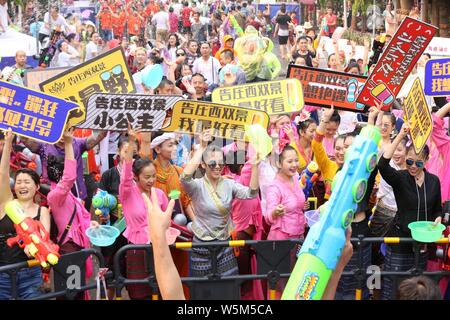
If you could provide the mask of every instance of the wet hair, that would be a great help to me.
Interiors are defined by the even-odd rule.
[[[242,167],[245,163],[246,156],[246,152],[243,150],[238,150],[236,151],[227,153],[226,158],[226,162],[227,166],[232,173],[235,174],[240,175],[240,174]]]
[[[136,159],[133,163],[132,170],[134,174],[136,177],[140,175],[145,167],[152,166],[154,166],[154,164],[151,159],[145,158],[138,158],[140,159]]]
[[[299,122],[296,127],[297,127],[297,131],[300,135],[300,131],[306,131],[311,124],[316,124],[316,122],[312,119],[311,118],[303,121],[299,121]]]
[[[428,277],[424,276],[418,276],[412,278],[406,279],[401,282],[398,288],[397,297],[398,300],[442,300],[441,292],[438,283]]]
[[[340,124],[341,120],[341,118],[337,110],[336,109],[331,117],[330,116],[329,122],[335,122],[339,124]]]
[[[347,136],[347,134],[342,134],[338,135],[334,141],[334,147],[336,146],[336,142],[339,140],[341,140],[345,141],[345,140]]]
[[[389,119],[392,125],[395,127],[396,123],[396,119],[395,115],[390,112],[386,111],[384,111],[382,115],[383,117],[385,116],[389,117]]]
[[[233,51],[229,50],[230,49],[226,49],[222,51],[220,55],[223,55],[228,58],[232,60],[233,62],[234,58],[234,54]]]
[[[188,63],[184,63],[182,64],[178,64],[176,68],[174,74],[175,72],[175,77],[176,79],[180,79],[182,76],[182,70],[186,67],[188,67],[192,72],[192,68]]]
[[[76,38],[76,34],[74,33],[70,33],[66,38],[67,42],[69,43],[74,39]]]
[[[173,86],[174,84],[173,82],[165,77],[163,77],[158,87],[157,88],[158,92],[159,91],[161,87],[162,88],[167,85]]]
[[[126,143],[130,143],[130,141],[129,137],[125,136],[123,136],[119,138],[118,145],[118,150],[121,150],[124,146]],[[137,140],[134,140],[134,141],[137,146],[137,149],[139,152],[140,146]]]
[[[59,182],[63,174],[64,168],[64,157],[62,156],[48,155],[47,162],[47,174],[50,181],[57,183]]]
[[[217,152],[217,153],[221,153],[223,158],[225,159],[225,157],[222,148],[221,148],[218,146],[213,144],[209,144],[203,153],[202,158],[203,162],[206,163],[206,162],[209,158],[211,154]]]
[[[202,77],[203,80],[206,81],[206,79],[204,75],[200,73],[196,72],[198,73],[194,73],[192,76],[192,78],[196,77],[199,76],[197,77]]]
[[[23,168],[18,170],[17,170],[14,176],[14,180],[16,180],[18,175],[20,174],[24,174],[29,175],[32,179],[36,186],[39,186],[40,184],[40,178],[38,174],[33,170],[28,168]]]
[[[279,159],[280,165],[284,159],[285,155],[288,151],[294,151],[296,152],[295,148],[289,145],[286,145],[283,149],[279,156]]]
[[[169,40],[173,35],[176,39],[175,47],[178,48],[179,45],[180,47],[180,43],[178,35],[175,33],[170,33],[167,37],[167,45],[169,45]]]
[[[407,149],[406,152],[408,153],[412,150],[415,154],[422,157],[425,161],[428,160],[430,152],[428,145],[425,144],[425,145],[421,152],[418,155],[415,151],[414,146],[412,143],[409,145],[407,145]]]
[[[361,72],[360,67],[356,62],[350,62],[346,69],[346,72],[349,72],[352,68],[356,68],[358,69],[358,73],[360,73]]]

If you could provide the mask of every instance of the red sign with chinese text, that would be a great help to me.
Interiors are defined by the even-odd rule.
[[[390,42],[367,80],[356,101],[366,105],[375,106],[375,101],[383,103],[382,110],[389,110],[404,82],[438,29],[436,27],[414,19],[406,17],[401,24]]]

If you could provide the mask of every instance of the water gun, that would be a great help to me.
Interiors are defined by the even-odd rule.
[[[5,210],[6,215],[13,221],[17,234],[17,236],[8,239],[6,244],[10,247],[16,244],[23,249],[27,246],[29,246],[29,252],[33,257],[39,261],[40,265],[44,268],[49,267],[47,266],[57,264],[60,256],[58,252],[60,247],[51,241],[49,232],[45,229],[40,221],[33,220],[32,218],[26,216],[23,209],[17,201],[13,200],[6,203]]]
[[[47,47],[42,49],[41,51],[38,65],[43,68],[49,67],[50,64],[58,49],[57,46],[58,41],[60,40],[62,35],[62,31],[60,31],[58,27],[57,29],[53,30],[50,39],[49,43]]]
[[[312,226],[298,255],[298,259],[285,288],[282,296],[282,300],[320,300],[328,283],[329,279],[339,260],[346,241],[345,231],[351,223],[357,208],[357,204],[362,201],[365,195],[370,174],[376,168],[377,160],[378,144],[381,138],[380,130],[374,126],[370,125],[363,128],[360,134],[356,138],[346,155],[346,160],[342,169],[336,176],[332,194],[329,201],[325,204],[320,220]]]
[[[312,188],[315,182],[319,177],[319,167],[317,163],[313,161],[311,161],[303,171],[300,177],[300,187],[303,188],[306,200],[308,198]]]
[[[99,190],[95,195],[92,200],[92,206],[96,209],[94,213],[98,216],[102,215],[105,218],[109,215],[110,211],[115,209],[117,206],[117,198],[114,196],[103,190]],[[106,225],[110,225],[110,220],[108,219],[105,223]]]

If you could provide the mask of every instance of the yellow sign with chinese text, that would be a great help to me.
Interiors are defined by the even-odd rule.
[[[425,145],[432,131],[432,119],[430,111],[426,101],[420,80],[417,78],[414,82],[407,97],[404,100],[403,108],[406,120],[411,122],[410,134],[416,154],[420,153]]]
[[[218,104],[209,102],[186,100],[181,100],[176,102],[173,108],[169,126],[161,129],[162,131],[189,133],[191,134],[200,133],[205,129],[215,129],[213,136],[228,139],[248,141],[248,138],[245,133],[245,125],[260,124],[266,131],[269,123],[269,117],[267,113],[263,111],[247,109],[245,108]]]
[[[303,93],[301,83],[298,79],[293,78],[274,81],[260,82],[235,86],[216,88],[212,94],[212,102],[248,108],[249,109],[264,111],[271,115],[298,112],[303,108],[304,104]]]
[[[125,57],[120,47],[118,47],[102,54],[94,58],[68,70],[40,84],[41,91],[74,102],[79,103],[81,107],[70,114],[68,126],[73,126],[84,121],[86,116],[86,111],[89,97],[95,93],[111,93],[116,94],[135,93],[135,86],[130,71],[128,68]]]

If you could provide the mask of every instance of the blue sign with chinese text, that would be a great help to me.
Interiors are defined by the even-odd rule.
[[[79,108],[78,104],[23,87],[6,82],[0,81],[0,128],[5,130],[9,128],[16,134],[47,143],[53,144],[59,141],[63,133],[70,111]]]
[[[450,58],[445,58],[443,59],[435,59],[427,61],[425,68],[425,82],[424,89],[425,95],[432,96],[450,96]]]

